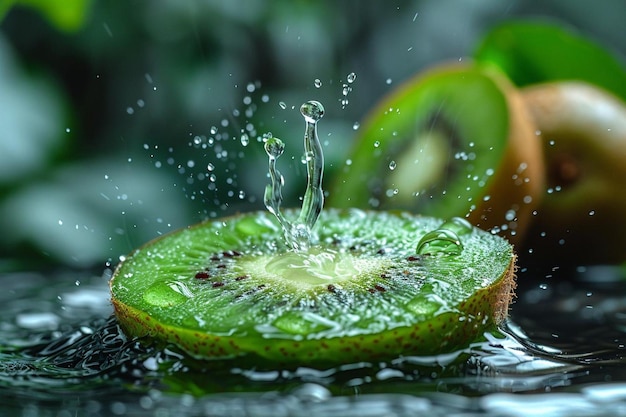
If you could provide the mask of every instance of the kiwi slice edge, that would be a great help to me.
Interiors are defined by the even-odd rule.
[[[247,251],[237,244],[236,234],[253,233],[256,237],[254,246],[283,238],[265,213],[248,214],[197,225],[160,238],[137,250],[118,266],[111,281],[112,303],[122,328],[129,336],[147,337],[175,344],[197,358],[221,358],[251,356],[280,363],[342,363],[392,358],[401,355],[430,355],[463,347],[506,317],[515,285],[515,256],[510,245],[500,238],[474,228],[459,235],[463,248],[461,255],[432,254],[415,256],[415,243],[426,234],[445,225],[441,220],[402,213],[386,213],[331,210],[323,213],[318,227],[321,245],[360,257],[376,257],[382,260],[383,269],[373,267],[371,277],[307,286],[293,297],[285,297],[284,287],[293,288],[281,281],[259,283],[252,274],[242,274],[235,266],[247,257],[254,258],[255,250]],[[201,244],[209,250],[199,255],[196,245],[180,246],[208,236],[214,236]],[[346,234],[346,227],[357,237],[338,242],[338,233]],[[380,230],[380,222],[397,229],[388,233]],[[172,263],[171,269],[158,264],[164,260]],[[213,266],[203,269],[199,258]],[[229,271],[229,277],[219,276],[221,271]],[[206,298],[198,294],[223,294]],[[389,239],[401,241],[396,247]],[[180,255],[187,250],[192,256]],[[241,319],[254,322],[241,324]]]

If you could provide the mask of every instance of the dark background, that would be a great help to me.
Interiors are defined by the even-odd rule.
[[[287,142],[286,155],[278,162],[286,180],[286,205],[296,205],[304,187],[304,169],[301,163],[303,122],[298,110],[301,103],[312,98],[323,102],[327,112],[319,127],[326,154],[328,179],[343,164],[364,115],[382,96],[419,71],[438,62],[467,60],[481,36],[496,24],[513,19],[550,19],[594,39],[623,59],[626,52],[626,4],[623,0],[575,1],[432,0],[428,1],[213,1],[209,0],[113,1],[46,1],[48,8],[76,7],[74,20],[58,21],[38,8],[17,5],[7,11],[0,24],[0,271],[30,268],[40,262],[81,266],[117,262],[118,257],[156,236],[200,220],[263,207],[262,196],[266,179],[266,157],[260,143],[263,133],[270,132]],[[344,97],[343,86],[352,71],[357,77]]]

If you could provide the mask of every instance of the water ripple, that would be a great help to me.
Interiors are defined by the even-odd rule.
[[[53,278],[27,273],[2,278],[10,287],[0,298],[4,320],[0,322],[0,414],[20,410],[22,415],[60,415],[53,410],[66,410],[71,415],[99,416],[112,415],[142,416],[149,412],[158,416],[233,415],[314,415],[403,416],[422,414],[434,415],[495,416],[548,415],[587,416],[601,410],[604,415],[626,415],[626,370],[623,364],[623,346],[626,312],[625,282],[616,282],[610,285],[554,283],[547,290],[532,288],[523,291],[511,317],[498,332],[486,334],[483,340],[456,352],[433,356],[406,356],[387,362],[345,364],[334,368],[261,369],[233,361],[205,362],[191,360],[172,347],[146,344],[125,337],[111,313],[107,281],[110,274],[96,275],[68,273]]]

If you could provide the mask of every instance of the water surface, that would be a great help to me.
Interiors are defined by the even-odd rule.
[[[558,271],[536,280],[529,271],[520,273],[518,297],[509,320],[499,330],[485,335],[484,339],[458,352],[432,357],[406,356],[387,362],[348,364],[330,369],[314,369],[304,366],[294,369],[259,369],[229,361],[207,363],[187,359],[174,348],[141,344],[124,336],[112,315],[107,283],[112,271],[63,271],[52,273],[13,273],[0,276],[4,289],[0,294],[0,415],[19,416],[199,416],[311,415],[406,416],[424,413],[434,416],[498,416],[549,415],[553,416],[626,415],[626,366],[623,358],[626,341],[626,282],[618,269],[591,268],[574,272]]]

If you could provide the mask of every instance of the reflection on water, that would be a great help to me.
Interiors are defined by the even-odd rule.
[[[108,290],[109,270],[102,276],[71,272],[46,277],[38,274],[13,274],[0,277],[4,290],[0,294],[0,415],[39,416],[137,416],[147,414],[160,416],[225,415],[314,415],[405,416],[426,413],[433,416],[464,415],[510,416],[535,415],[626,415],[626,368],[623,364],[626,322],[626,282],[613,270],[590,270],[571,274],[576,279],[548,278],[545,283],[535,282],[521,274],[520,293],[510,319],[499,332],[485,335],[485,339],[461,351],[434,357],[404,357],[384,363],[358,363],[322,370],[303,367],[287,370],[263,370],[234,361],[209,363],[189,360],[172,348],[142,345],[123,336],[111,314]]]

